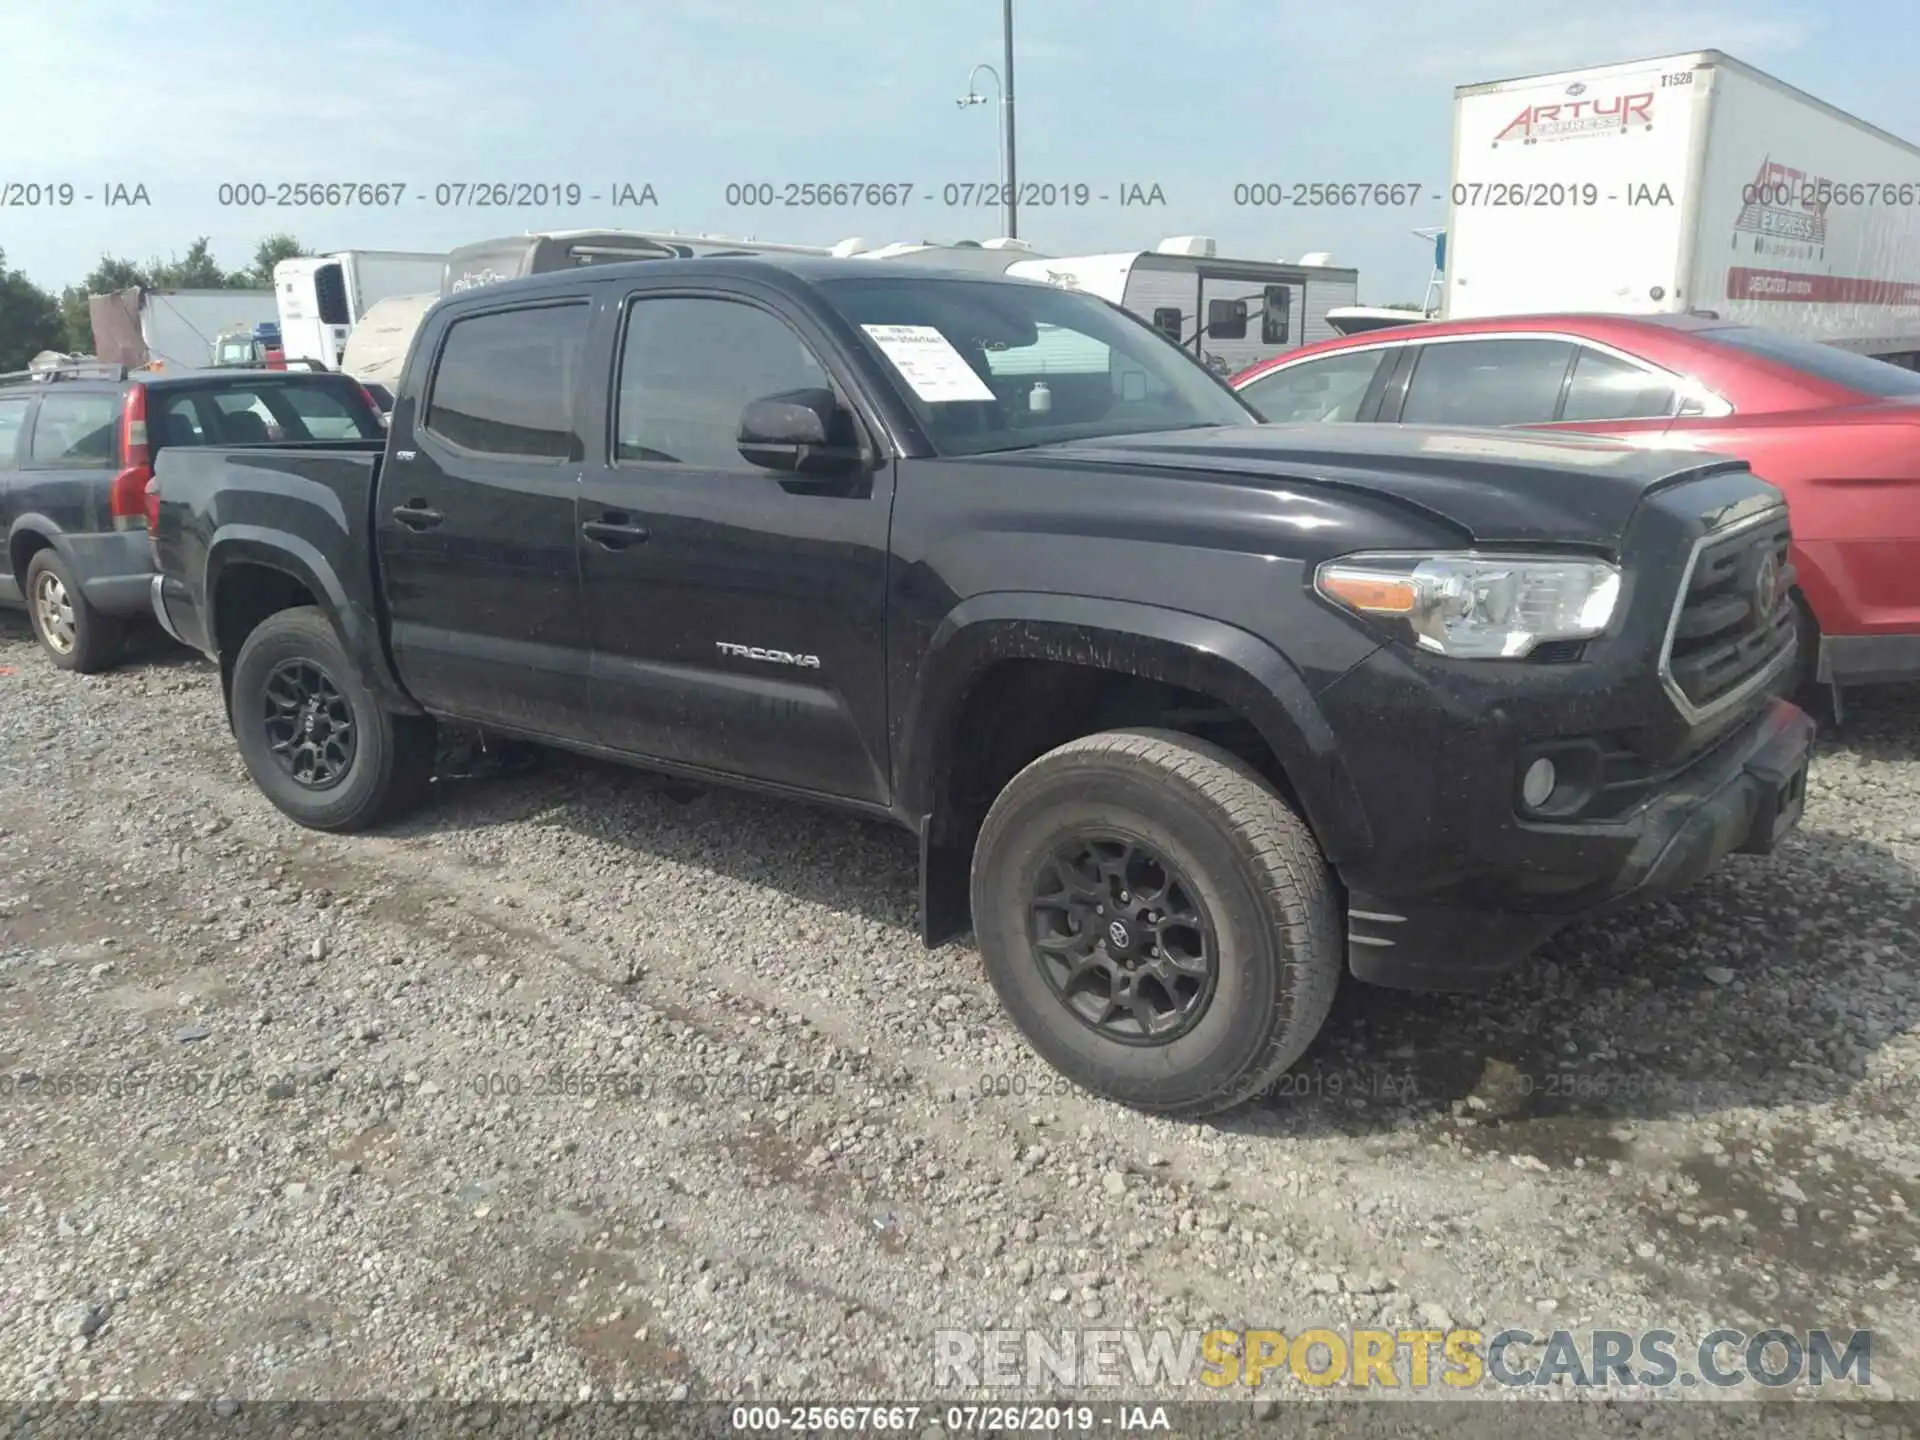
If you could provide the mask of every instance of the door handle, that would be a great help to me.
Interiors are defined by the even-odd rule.
[[[581,527],[582,534],[607,549],[621,549],[631,544],[644,542],[650,538],[650,532],[646,527],[632,523],[625,515],[615,512],[599,520],[585,522]]]
[[[427,507],[423,500],[413,499],[405,505],[394,507],[391,513],[403,526],[417,531],[433,528],[441,523],[444,517],[440,512]]]

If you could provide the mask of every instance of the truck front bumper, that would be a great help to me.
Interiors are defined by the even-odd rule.
[[[1454,875],[1409,876],[1405,889],[1349,889],[1348,966],[1359,979],[1397,987],[1432,990],[1482,989],[1562,927],[1689,886],[1732,853],[1766,854],[1799,822],[1816,725],[1800,709],[1777,699],[1625,813],[1603,821],[1563,823],[1521,820],[1477,834],[1476,855],[1456,858]],[[1505,774],[1487,776],[1488,784],[1506,787],[1511,779]]]

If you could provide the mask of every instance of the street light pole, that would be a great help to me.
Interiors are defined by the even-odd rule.
[[[986,103],[986,98],[978,94],[975,88],[975,80],[983,72],[993,78],[997,94],[1004,110],[1005,87],[1000,75],[991,65],[983,63],[975,65],[968,78],[968,93],[956,102],[961,108]],[[1007,172],[1006,130],[1003,124],[999,134],[999,168],[996,173],[999,180],[1005,184]]]
[[[1003,105],[1006,195],[1006,235],[1010,238],[1017,237],[1017,181],[1015,139],[1015,101],[1013,23],[1013,0],[1003,0],[1004,80]]]

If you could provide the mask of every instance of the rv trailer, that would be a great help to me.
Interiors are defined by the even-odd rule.
[[[1165,239],[1153,250],[1018,260],[1006,268],[1009,276],[1045,281],[1098,294],[1154,325],[1218,373],[1231,375],[1260,361],[1339,333],[1327,318],[1330,311],[1357,304],[1357,270],[1333,265],[1331,255],[1316,251],[1295,262],[1220,257],[1211,237],[1187,236]]]

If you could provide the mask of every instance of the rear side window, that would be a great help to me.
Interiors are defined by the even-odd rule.
[[[1399,417],[1401,423],[1476,426],[1536,425],[1554,421],[1574,347],[1566,341],[1526,338],[1502,338],[1423,345]]]
[[[1691,331],[1693,337],[1705,342],[1746,352],[1792,368],[1815,379],[1878,398],[1920,395],[1920,373],[1887,362],[1754,327],[1730,326]]]
[[[384,432],[378,419],[352,389],[335,379],[319,378],[309,382],[250,383],[169,393],[149,425],[150,442],[157,446],[210,444],[237,445],[382,438]]]
[[[15,463],[20,438],[31,401],[29,397],[0,398],[0,466]]]
[[[1620,420],[1663,417],[1673,413],[1675,398],[1673,387],[1665,380],[1639,367],[1593,349],[1581,348],[1569,384],[1562,419],[1567,422]]]
[[[111,467],[116,455],[116,428],[121,402],[117,392],[69,393],[44,394],[34,426],[31,442],[31,459],[38,464]]]
[[[455,321],[448,331],[427,400],[425,430],[469,451],[520,458],[567,459],[576,456],[573,411],[590,311],[584,301],[478,315]]]

